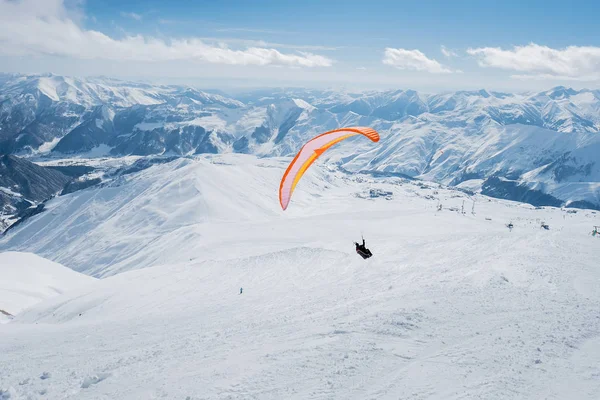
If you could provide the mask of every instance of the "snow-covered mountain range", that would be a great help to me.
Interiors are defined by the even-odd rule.
[[[573,90],[560,86],[544,92],[515,94],[481,91],[426,94],[405,90],[353,93],[323,90],[281,89],[254,91],[231,98],[219,93],[210,93],[187,87],[152,85],[118,81],[106,78],[81,79],[50,75],[1,75],[0,80],[0,153],[10,153],[38,160],[42,157],[58,158],[103,155],[111,157],[160,155],[181,156],[209,153],[247,153],[261,157],[294,155],[307,139],[323,131],[349,125],[367,125],[379,130],[382,140],[376,145],[357,137],[328,151],[323,158],[347,170],[425,179],[518,200],[539,198],[548,194],[552,205],[569,204],[585,207],[600,208],[600,90]]]

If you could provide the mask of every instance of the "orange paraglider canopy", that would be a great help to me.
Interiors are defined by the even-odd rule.
[[[279,190],[279,198],[282,209],[286,209],[296,186],[305,172],[315,160],[329,148],[339,142],[352,136],[361,135],[365,136],[374,142],[378,142],[380,139],[378,132],[371,128],[367,127],[346,127],[326,132],[315,137],[305,143],[298,153],[289,165],[282,178]]]

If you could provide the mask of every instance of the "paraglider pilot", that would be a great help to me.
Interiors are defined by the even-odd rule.
[[[367,258],[371,257],[372,255],[371,251],[365,247],[365,242],[364,237],[362,240],[362,244],[355,242],[356,250],[356,252],[364,258],[366,259]]]

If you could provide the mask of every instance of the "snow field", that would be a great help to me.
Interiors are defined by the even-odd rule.
[[[52,201],[47,212],[36,216],[0,242],[0,249],[28,249],[105,279],[72,290],[21,312],[13,322],[0,326],[1,396],[10,398],[119,399],[159,398],[206,399],[456,399],[475,398],[498,399],[595,399],[600,391],[600,272],[597,267],[598,239],[588,234],[598,215],[584,209],[572,214],[556,208],[535,209],[527,205],[465,194],[426,183],[423,189],[413,182],[344,175],[317,163],[302,180],[286,212],[280,212],[275,189],[286,163],[243,156],[218,156],[154,166],[121,182],[119,187],[85,190]],[[375,257],[365,261],[355,254],[352,243],[363,233]],[[372,188],[393,191],[392,199],[356,197]],[[549,232],[540,228],[541,220],[551,225]],[[465,215],[448,208],[460,209],[464,199]],[[511,232],[505,226],[510,220],[515,226]],[[444,210],[435,211],[439,200]]]

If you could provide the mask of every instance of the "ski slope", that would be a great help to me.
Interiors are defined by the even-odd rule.
[[[536,209],[528,205],[467,194],[428,183],[345,174],[316,162],[301,181],[286,212],[280,210],[276,191],[287,160],[224,155],[172,161],[125,177],[113,186],[89,189],[51,200],[47,212],[37,215],[0,241],[0,250],[28,249],[102,279],[40,303],[0,327],[0,398],[104,399],[172,398],[177,399],[538,399],[597,399],[600,390],[600,272],[597,265],[600,240],[589,234],[599,215],[587,210]],[[354,253],[353,243],[362,233],[375,256],[365,261]],[[541,222],[549,224],[550,230],[539,229]],[[512,220],[515,227],[510,232],[505,225]]]

